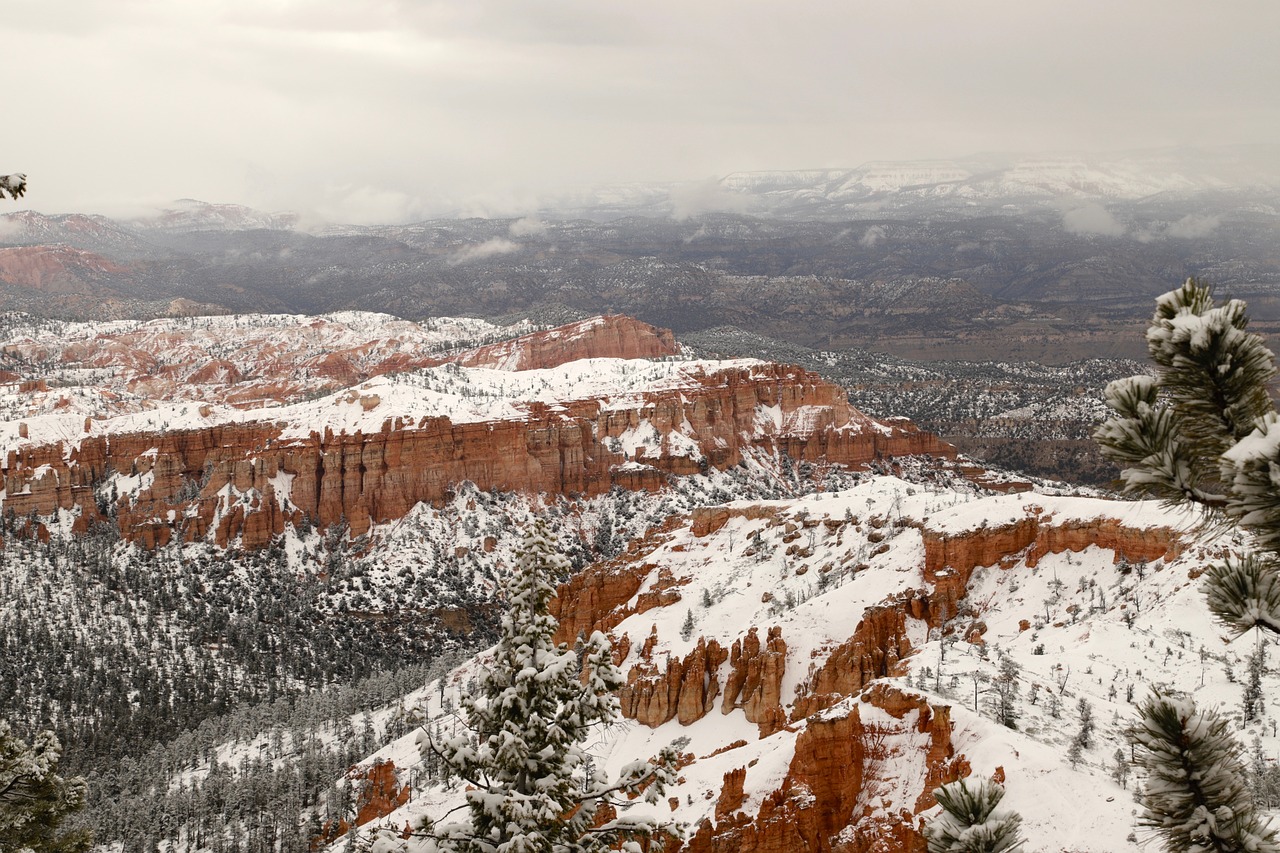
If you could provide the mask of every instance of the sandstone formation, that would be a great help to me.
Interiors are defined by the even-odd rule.
[[[52,379],[63,390],[74,387],[83,368],[94,370],[91,388],[98,393],[93,414],[103,416],[142,410],[176,400],[190,400],[253,409],[268,403],[288,403],[349,387],[374,377],[450,364],[513,371],[553,368],[574,361],[593,358],[646,359],[674,356],[680,352],[671,332],[619,314],[597,317],[492,343],[473,345],[466,336],[471,326],[456,329],[444,322],[439,330],[379,315],[344,314],[309,318],[266,316],[244,318],[201,318],[199,325],[170,321],[73,327],[65,337],[20,335],[0,344],[0,353],[22,367],[30,380]],[[105,260],[74,250],[38,248],[0,249],[0,280],[56,289],[63,286],[61,272],[69,263],[91,268]],[[505,329],[482,324],[475,335],[501,334]],[[78,274],[68,288],[85,277]]]
[[[826,713],[813,716],[797,738],[793,757],[784,780],[753,816],[742,812],[742,786],[749,768],[727,774],[715,811],[715,821],[703,821],[682,849],[690,853],[782,853],[799,850],[839,853],[880,853],[925,850],[915,816],[934,803],[901,789],[901,780],[891,776],[892,755],[907,751],[924,753],[926,791],[966,774],[969,768],[952,744],[949,706],[933,706],[918,695],[881,683]],[[902,806],[887,812],[879,808],[886,801]],[[878,799],[866,797],[869,790],[879,791]]]
[[[689,727],[717,709],[723,714],[741,713],[758,726],[760,743],[794,737],[790,762],[785,778],[761,798],[759,783],[752,784],[753,759],[725,771],[711,816],[697,825],[682,849],[691,853],[780,853],[792,850],[873,853],[925,850],[918,815],[934,805],[933,788],[971,772],[952,740],[950,710],[893,681],[907,673],[907,658],[916,652],[911,640],[934,628],[981,640],[981,626],[955,623],[975,568],[988,565],[1032,571],[1047,554],[1098,547],[1115,551],[1116,561],[1156,560],[1177,555],[1186,546],[1176,529],[1122,521],[1104,514],[1081,518],[1055,514],[1025,499],[1010,522],[941,531],[920,520],[790,513],[776,504],[700,508],[651,532],[619,557],[588,569],[561,586],[555,607],[563,641],[592,630],[620,631],[623,621],[685,607],[678,595],[693,578],[672,566],[697,547],[692,541],[720,535],[726,525],[752,523],[780,546],[811,530],[840,552],[840,541],[882,543],[890,529],[921,537],[918,574],[907,576],[904,586],[863,609],[852,632],[789,661],[783,626],[748,625],[735,637],[699,636],[687,653],[666,654],[656,621],[646,637],[617,636],[614,656],[625,668],[627,682],[620,694],[622,714],[654,729],[669,723]],[[789,666],[804,674],[791,696],[781,691]],[[698,760],[733,754],[748,744],[739,740]],[[924,778],[907,778],[893,768],[923,764]],[[916,763],[894,760],[911,754]]]
[[[544,369],[579,360],[593,358],[643,359],[675,355],[680,350],[670,330],[658,328],[623,315],[607,315],[570,324],[551,330],[532,333],[513,340],[483,346],[450,360],[467,367],[491,367],[512,370]]]
[[[650,655],[641,654],[641,660],[629,669],[626,684],[618,694],[623,715],[655,728],[674,718],[686,726],[709,714],[720,691],[718,669],[730,655],[716,640],[707,641],[700,638],[694,650],[681,660],[669,658],[661,670],[654,664]]]
[[[786,717],[781,705],[781,684],[786,664],[786,645],[781,636],[780,627],[770,627],[766,642],[762,647],[757,630],[753,625],[743,638],[734,641],[729,658],[730,670],[727,677],[721,711],[725,714],[741,708],[748,720],[759,725],[762,738],[785,725]]]
[[[866,609],[858,624],[854,635],[831,651],[822,666],[810,675],[793,705],[791,720],[798,721],[834,705],[848,696],[857,694],[866,686],[877,679],[900,676],[904,671],[903,660],[914,651],[907,635],[907,619],[928,619],[928,594],[921,592],[901,594],[891,602]]]
[[[1014,522],[950,535],[931,530],[926,524],[921,531],[925,549],[924,577],[936,585],[935,593],[954,603],[964,596],[963,591],[975,567],[1006,564],[1015,557],[1033,568],[1046,554],[1082,550],[1087,547],[1096,546],[1114,551],[1116,561],[1140,562],[1165,558],[1172,559],[1180,554],[1183,546],[1179,533],[1167,527],[1135,528],[1113,518],[1060,521],[1044,516],[1033,507],[1030,515]]]
[[[353,824],[344,819],[331,820],[321,829],[321,834],[311,841],[311,849],[318,849],[344,836],[353,825],[359,827],[390,814],[410,800],[411,788],[408,783],[401,784],[393,761],[377,761],[367,767],[352,767],[346,777],[356,790],[356,811]]]
[[[691,385],[670,392],[650,391],[628,409],[591,398],[553,407],[537,401],[525,405],[523,419],[454,423],[443,417],[409,420],[388,409],[379,432],[312,432],[307,438],[282,438],[286,426],[264,420],[149,432],[100,432],[89,419],[83,439],[42,445],[26,442],[9,452],[4,464],[5,509],[19,517],[62,509],[77,513],[79,527],[113,516],[123,536],[146,545],[207,538],[252,549],[265,545],[288,524],[308,520],[322,528],[343,521],[358,536],[375,523],[398,519],[419,502],[443,502],[456,484],[469,480],[480,488],[594,496],[616,486],[635,488],[663,482],[666,477],[737,465],[747,453],[787,453],[794,459],[860,466],[886,456],[951,453],[949,446],[903,422],[881,425],[849,406],[841,389],[802,369],[768,364],[726,367],[693,376]],[[643,426],[660,436],[679,435],[654,455],[641,445],[630,457],[617,439]],[[102,493],[113,473],[136,478],[137,493],[112,497]],[[377,411],[381,401],[369,395],[359,400],[366,410]],[[760,410],[776,412],[777,422],[760,423]],[[646,476],[617,476],[639,465]]]

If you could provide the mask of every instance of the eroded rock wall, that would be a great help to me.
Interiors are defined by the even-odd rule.
[[[415,422],[389,413],[378,433],[312,432],[308,438],[282,439],[283,426],[263,421],[157,431],[87,435],[81,440],[17,448],[5,459],[6,512],[47,514],[57,509],[78,510],[82,529],[108,512],[117,515],[122,536],[146,544],[211,537],[221,546],[237,540],[245,548],[262,547],[288,523],[306,518],[322,528],[344,520],[353,535],[363,534],[372,524],[400,518],[419,502],[443,502],[454,485],[469,480],[481,488],[594,496],[616,486],[646,489],[667,476],[736,465],[748,451],[784,451],[799,459],[858,466],[884,456],[951,452],[937,438],[901,423],[887,430],[849,406],[840,389],[803,370],[775,365],[729,368],[701,376],[694,388],[648,393],[634,406],[620,408],[597,400],[580,400],[554,409],[543,403],[529,403],[524,419],[455,423],[446,418],[422,418]],[[660,453],[627,455],[615,440],[644,423],[662,435],[681,434],[680,442],[665,442]],[[112,472],[137,478],[138,491],[110,502],[100,490]],[[776,410],[781,426],[759,422],[760,409]],[[631,477],[637,460],[651,477]],[[380,402],[371,398],[360,402],[373,411]]]

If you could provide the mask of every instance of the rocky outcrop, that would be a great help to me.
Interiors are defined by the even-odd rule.
[[[1177,557],[1182,551],[1182,533],[1167,527],[1135,527],[1113,518],[1099,518],[1058,520],[1029,506],[1027,517],[1006,524],[980,527],[955,533],[942,533],[923,525],[921,532],[925,548],[925,579],[938,585],[940,593],[949,590],[953,601],[961,597],[974,568],[981,566],[1008,565],[1015,559],[1033,567],[1047,554],[1082,550],[1093,545],[1114,551],[1116,561],[1138,562]]]
[[[825,853],[882,853],[925,850],[915,816],[933,805],[930,797],[918,797],[913,784],[910,791],[894,773],[893,757],[907,751],[924,754],[926,791],[968,773],[967,763],[956,754],[951,738],[950,706],[932,705],[919,695],[881,683],[823,713],[811,717],[797,739],[786,777],[753,816],[741,812],[743,783],[751,771],[746,767],[726,774],[713,819],[703,821],[683,848],[688,853],[788,853],[797,849]]]
[[[682,659],[669,657],[660,668],[652,658],[651,650],[657,639],[656,633],[641,647],[638,659],[628,670],[626,684],[619,693],[621,709],[625,716],[654,728],[674,719],[688,726],[712,711],[716,697],[721,697],[721,714],[742,710],[748,720],[758,725],[763,738],[786,725],[786,714],[782,706],[781,687],[786,665],[786,644],[778,627],[770,628],[762,645],[756,628],[752,627],[727,650],[717,641],[699,638],[693,650]],[[720,668],[727,661],[729,665],[722,688]]]
[[[669,392],[647,391],[631,408],[588,398],[553,408],[541,402],[528,403],[522,419],[454,423],[444,417],[409,420],[389,410],[379,432],[312,432],[307,438],[283,438],[285,425],[261,421],[149,432],[100,433],[89,418],[84,439],[41,445],[23,443],[5,459],[5,510],[20,516],[63,509],[78,512],[81,527],[113,515],[124,537],[146,544],[211,538],[220,545],[264,546],[288,524],[306,519],[323,528],[344,521],[354,536],[366,532],[372,524],[400,518],[418,503],[446,501],[454,485],[468,480],[480,488],[593,496],[632,482],[613,473],[639,460],[665,477],[736,465],[747,452],[787,453],[794,459],[860,466],[884,456],[950,452],[937,438],[900,422],[886,428],[851,407],[839,388],[799,368],[767,364],[716,370],[692,376],[692,384]],[[660,436],[679,435],[652,455],[642,445],[629,452],[618,439],[643,425]],[[114,503],[101,491],[112,473],[138,478],[138,493],[120,496]],[[379,398],[360,397],[366,411],[378,410]],[[767,424],[759,421],[760,410],[773,412]]]
[[[73,327],[66,340],[58,336],[16,337],[5,342],[0,350],[38,378],[51,377],[59,387],[73,384],[83,368],[103,368],[91,388],[100,393],[92,411],[104,416],[142,410],[179,399],[254,409],[269,403],[289,403],[340,390],[381,375],[419,370],[447,364],[512,371],[553,368],[582,359],[644,359],[674,356],[680,352],[671,332],[622,315],[596,317],[554,329],[529,333],[491,344],[465,345],[466,327],[453,333],[460,348],[448,349],[449,335],[433,328],[378,315],[342,314],[311,318],[252,316],[244,319],[212,318],[193,324],[158,321],[101,328]],[[110,262],[66,248],[26,247],[0,250],[0,280],[56,291],[82,287],[88,272]],[[476,329],[478,335],[504,333],[500,326]]]
[[[740,712],[759,727],[759,744],[735,740],[695,760],[718,760],[719,790],[701,792],[708,802],[683,849],[692,853],[780,853],[793,850],[870,853],[924,850],[919,814],[935,805],[932,790],[971,771],[952,739],[950,708],[902,686],[913,644],[927,629],[960,630],[972,641],[981,641],[981,611],[969,625],[955,622],[975,568],[994,565],[1027,572],[1048,554],[1102,547],[1131,562],[1175,556],[1185,545],[1176,529],[1109,517],[1110,505],[1058,501],[1047,510],[1032,498],[991,498],[991,511],[1011,520],[997,524],[976,521],[978,504],[934,522],[870,515],[861,519],[843,509],[826,516],[812,513],[817,501],[798,513],[776,504],[700,508],[655,530],[619,558],[588,570],[560,588],[559,614],[576,632],[617,629],[628,616],[674,606],[682,614],[686,606],[672,599],[707,560],[686,558],[702,548],[733,547],[723,528],[733,523],[747,528],[750,545],[724,560],[799,543],[806,530],[814,532],[820,553],[810,571],[839,566],[842,540],[851,567],[853,548],[887,545],[890,536],[921,537],[919,575],[902,566],[895,569],[910,584],[863,608],[850,636],[815,645],[810,637],[792,642],[808,651],[809,667],[791,695],[781,695],[788,667],[804,667],[805,660],[789,659],[783,630],[808,624],[806,616],[781,627],[743,626],[731,643],[724,637],[699,637],[691,650],[682,642],[680,656],[661,652],[676,644],[657,627],[672,624],[669,608],[643,638],[618,637],[614,656],[626,669],[627,684],[620,693],[623,715],[654,728],[670,722],[689,727],[719,707],[722,714]],[[769,748],[790,752],[786,778],[752,776]],[[742,748],[753,756],[736,765],[724,758]],[[688,806],[698,810],[697,788]]]
[[[726,681],[721,710],[725,715],[741,707],[748,720],[759,725],[761,737],[765,737],[781,728],[786,722],[786,714],[782,707],[781,684],[785,672],[787,646],[781,635],[781,629],[777,626],[769,628],[765,644],[761,644],[756,627],[751,627],[743,638],[734,641],[729,658],[730,668]]]
[[[676,718],[683,726],[695,722],[710,712],[720,691],[719,668],[730,655],[717,641],[700,638],[694,649],[682,659],[668,658],[661,670],[653,661],[648,649],[642,648],[639,661],[628,669],[626,685],[618,692],[623,715],[653,728]]]
[[[570,324],[551,330],[533,333],[508,341],[483,346],[448,360],[466,367],[487,367],[512,370],[546,369],[582,359],[603,358],[643,359],[675,355],[680,351],[671,331],[655,327],[624,315],[607,315]]]
[[[814,669],[802,685],[792,708],[791,719],[796,722],[836,704],[848,696],[857,694],[866,686],[877,679],[901,676],[905,670],[904,659],[914,651],[908,636],[908,618],[928,619],[930,598],[927,593],[921,591],[901,594],[891,602],[866,609],[852,636],[829,652],[823,665]]]
[[[353,827],[359,827],[390,814],[410,800],[411,786],[407,783],[401,785],[394,762],[380,760],[367,767],[353,766],[347,774],[347,778],[355,790],[356,796],[354,824],[343,818],[326,822],[319,836],[311,840],[311,849],[318,849],[342,837]]]

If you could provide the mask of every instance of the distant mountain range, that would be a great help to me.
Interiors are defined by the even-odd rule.
[[[854,168],[735,172],[703,187],[678,184],[631,184],[610,186],[555,200],[548,210],[570,210],[583,215],[639,210],[686,215],[714,210],[770,216],[836,219],[895,210],[989,208],[1012,204],[1012,212],[1065,202],[1165,200],[1208,193],[1270,192],[1280,184],[1280,145],[1206,149],[1173,149],[1090,155],[1074,154],[1022,157],[995,154],[936,161],[873,161]]]

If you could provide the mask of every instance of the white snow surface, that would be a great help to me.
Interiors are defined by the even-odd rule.
[[[779,501],[729,503],[730,520],[710,535],[694,536],[690,519],[644,540],[622,563],[648,572],[633,604],[665,574],[675,581],[679,601],[624,618],[611,635],[631,639],[624,672],[637,661],[645,638],[655,637],[651,658],[660,667],[691,652],[700,637],[717,639],[725,649],[755,626],[761,638],[776,625],[788,647],[781,697],[788,710],[812,671],[854,632],[866,609],[908,589],[926,588],[923,534],[950,537],[1036,518],[1043,528],[1105,518],[1134,531],[1173,531],[1183,544],[1180,556],[1131,566],[1097,545],[1045,555],[1029,566],[1026,553],[974,571],[963,611],[945,636],[919,620],[907,620],[912,648],[904,676],[886,680],[951,711],[954,747],[979,777],[1003,772],[1008,792],[1004,805],[1023,814],[1028,851],[1136,851],[1136,803],[1112,776],[1123,730],[1152,684],[1185,690],[1200,704],[1238,715],[1244,661],[1256,638],[1232,638],[1210,619],[1195,579],[1208,561],[1241,540],[1203,530],[1196,519],[1156,504],[1041,494],[984,496],[877,476],[845,491]],[[720,696],[710,714],[686,727],[674,719],[653,729],[625,720],[604,731],[592,749],[610,772],[684,737],[694,760],[680,771],[673,812],[664,804],[653,813],[693,828],[714,816],[726,772],[747,767],[742,810],[751,818],[785,778],[806,720],[763,738],[741,709],[722,714]],[[912,811],[924,780],[923,736],[915,732],[911,713],[903,724],[855,694],[817,715],[827,719],[856,710],[864,721],[890,729],[873,774],[878,781],[859,801],[872,816]],[[995,722],[984,692],[974,705],[974,674],[993,676],[1002,653],[1019,664],[1016,731]],[[415,776],[417,788],[411,802],[376,824],[398,829],[424,815],[438,815],[460,802],[461,794]],[[440,696],[455,702],[483,655],[413,696],[431,721],[448,725]],[[1264,719],[1240,729],[1245,742],[1257,737],[1270,760],[1280,748],[1273,726],[1280,717],[1280,678],[1267,674]],[[1094,743],[1074,769],[1064,758],[1079,725],[1078,702],[1089,702],[1097,725]],[[367,760],[390,759],[402,770],[419,766],[412,734],[389,744]],[[682,640],[680,627],[690,612],[696,627],[691,637]],[[962,640],[981,627],[982,644]],[[730,668],[726,662],[717,673],[722,683]]]
[[[589,399],[601,400],[602,408],[623,410],[641,407],[648,392],[696,389],[722,371],[757,369],[768,363],[752,359],[717,361],[658,361],[615,359],[583,359],[554,368],[514,372],[487,368],[467,368],[450,364],[401,374],[380,376],[315,400],[247,409],[180,401],[134,413],[99,419],[79,414],[44,414],[0,422],[0,455],[24,446],[64,442],[70,447],[86,437],[145,431],[192,429],[218,424],[260,422],[279,427],[281,439],[307,438],[313,432],[378,432],[390,418],[406,426],[426,418],[448,418],[453,424],[524,419],[531,404],[542,403],[562,412],[566,403]]]

